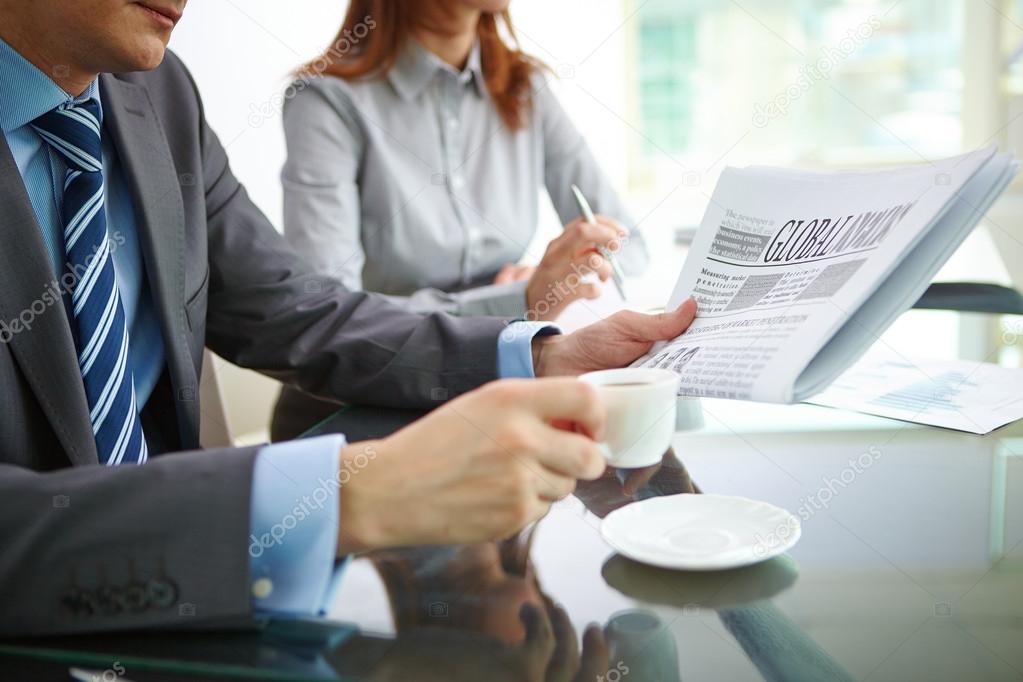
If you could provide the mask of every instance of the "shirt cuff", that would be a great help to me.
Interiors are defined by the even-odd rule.
[[[339,522],[338,492],[341,486],[340,452],[346,441],[342,435],[328,435],[319,437],[266,446],[257,454],[253,474],[250,521],[250,581],[252,604],[256,613],[280,615],[317,615],[324,612],[334,573]]]
[[[531,378],[535,377],[532,356],[532,340],[536,335],[545,336],[561,334],[561,329],[557,325],[546,322],[524,321],[516,321],[509,324],[499,335],[497,353],[499,378]]]

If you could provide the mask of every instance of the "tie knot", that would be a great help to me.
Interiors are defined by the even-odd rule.
[[[35,119],[31,124],[35,130],[65,161],[69,168],[84,172],[102,172],[102,154],[99,103],[92,99],[84,102],[60,106]]]

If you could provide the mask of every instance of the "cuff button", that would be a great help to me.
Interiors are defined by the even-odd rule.
[[[265,599],[270,596],[273,590],[273,582],[268,578],[259,578],[253,582],[251,588],[253,596],[257,599]]]

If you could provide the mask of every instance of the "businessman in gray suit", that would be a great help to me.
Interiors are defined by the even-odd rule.
[[[471,542],[502,537],[543,516],[551,502],[572,492],[576,479],[598,477],[604,465],[595,445],[604,427],[604,414],[592,391],[574,379],[554,377],[628,364],[658,340],[676,336],[693,320],[693,303],[660,317],[624,313],[570,336],[534,323],[409,314],[369,294],[346,291],[339,283],[311,275],[250,200],[229,169],[224,149],[204,121],[201,102],[186,69],[164,48],[187,0],[0,0],[0,306],[0,500],[0,636],[233,623],[265,614],[318,614],[336,574],[335,560],[354,552],[403,544]],[[199,451],[198,381],[203,348],[318,395],[380,406],[440,407],[413,425],[381,441],[348,443],[339,435],[266,447]]]

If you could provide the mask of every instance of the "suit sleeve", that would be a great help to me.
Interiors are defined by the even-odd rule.
[[[49,472],[36,472],[13,465],[0,465],[0,497],[8,501],[0,518],[0,536],[5,550],[0,555],[0,582],[4,605],[0,619],[0,635],[18,636],[161,627],[196,627],[245,622],[251,618],[252,602],[249,575],[250,498],[255,448],[160,455],[141,466],[84,466]]]
[[[423,314],[411,312],[378,295],[349,291],[339,279],[319,273],[289,245],[251,201],[230,170],[225,149],[204,120],[200,123],[207,210],[210,287],[207,323],[207,347],[231,362],[266,374],[318,396],[373,405],[418,408],[429,407],[439,397],[453,397],[497,377],[497,339],[505,323],[493,318],[459,318],[438,312]],[[358,214],[348,210],[340,219],[352,220]]]

